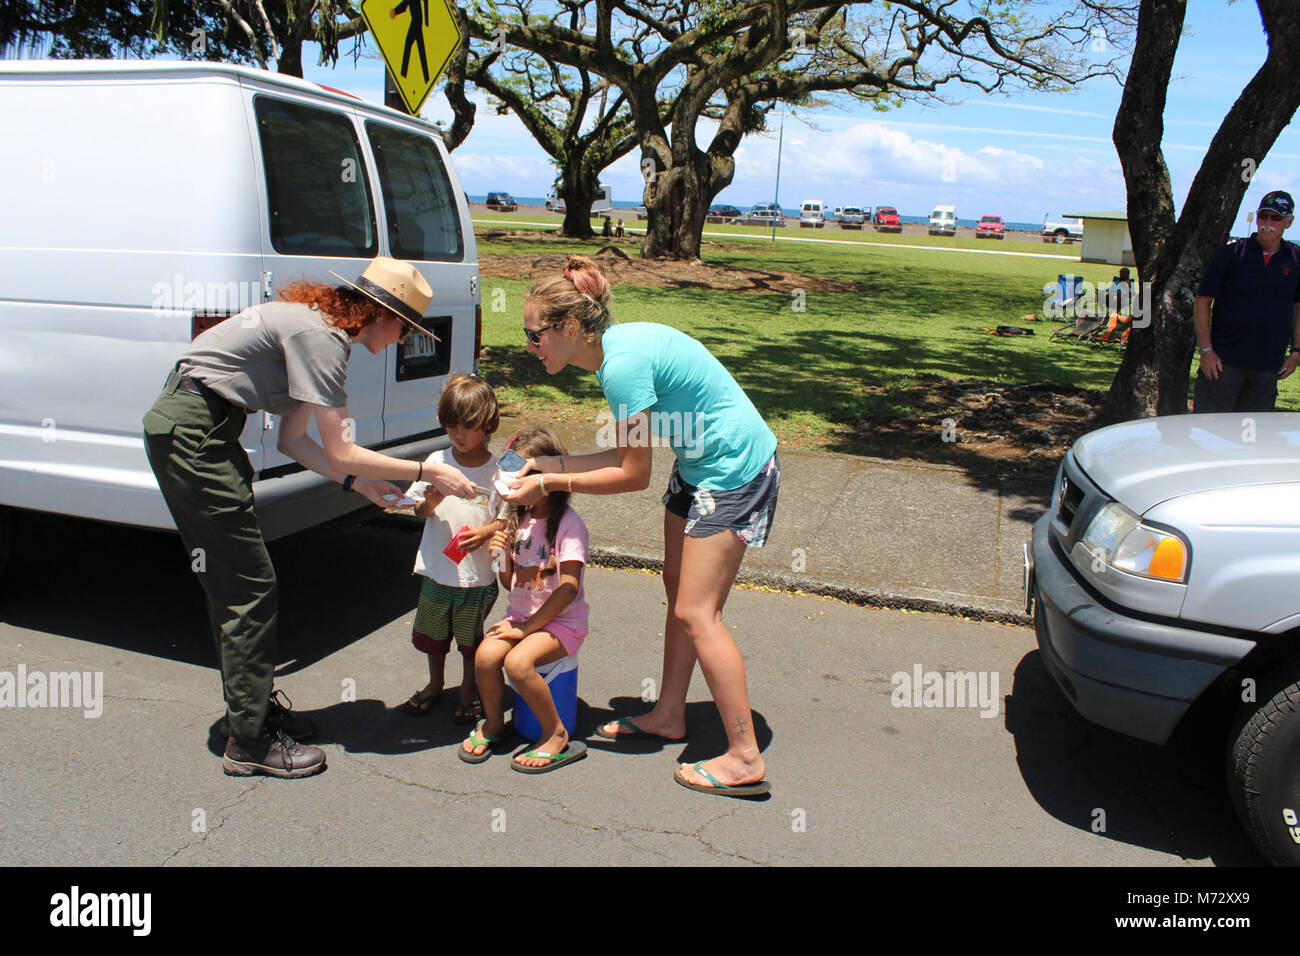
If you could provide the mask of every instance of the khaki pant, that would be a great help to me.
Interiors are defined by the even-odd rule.
[[[203,396],[176,390],[181,378],[174,371],[152,409],[143,417],[145,451],[204,592],[220,665],[232,736],[261,737],[271,694],[277,648],[276,622],[278,599],[275,575],[254,509],[252,468],[239,440],[248,412],[205,390]]]

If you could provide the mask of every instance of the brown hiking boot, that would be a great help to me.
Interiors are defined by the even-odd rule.
[[[268,728],[272,730],[279,729],[296,741],[310,740],[316,734],[316,723],[308,717],[292,712],[293,703],[282,690],[275,689],[270,697],[266,720]],[[231,737],[230,730],[229,717],[227,713],[221,719],[215,731],[219,737]]]
[[[284,778],[298,778],[312,775],[325,769],[325,752],[318,748],[301,745],[280,731],[274,731],[260,738],[229,737],[222,763],[224,772],[232,776],[248,776],[260,774]]]

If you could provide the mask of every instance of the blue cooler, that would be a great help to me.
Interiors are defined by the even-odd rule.
[[[576,734],[578,665],[576,656],[571,655],[546,665],[539,666],[538,672],[548,684],[558,715],[570,736]],[[514,722],[516,731],[524,738],[536,742],[541,738],[542,731],[538,720],[507,675],[507,681],[516,691],[516,700],[514,706]]]

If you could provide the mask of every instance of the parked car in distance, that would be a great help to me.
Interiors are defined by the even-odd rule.
[[[743,224],[785,227],[786,223],[782,208],[773,203],[763,202],[754,204],[742,220]]]
[[[518,204],[514,198],[508,193],[504,192],[488,192],[486,199],[486,207],[496,211],[509,212],[517,211]]]
[[[889,206],[877,206],[874,211],[873,220],[875,230],[879,232],[896,232],[901,233],[901,221],[896,208]]]
[[[800,219],[800,228],[823,228],[825,224],[825,214],[828,207],[824,200],[810,199],[805,201],[801,204]]]
[[[1043,241],[1050,241],[1060,245],[1070,241],[1082,241],[1084,228],[1082,219],[1078,217],[1064,217],[1059,221],[1052,221],[1045,214],[1042,232]]]
[[[611,187],[604,183],[599,183],[590,211],[593,216],[601,214],[612,214],[614,210]],[[566,201],[559,193],[560,182],[557,182],[548,193],[545,206],[548,211],[564,213],[566,210]]]
[[[731,205],[719,204],[712,205],[706,215],[706,222],[715,223],[727,223],[734,222],[742,218],[743,214],[737,207]]]
[[[648,220],[648,212],[647,208],[643,203],[635,207],[635,215],[638,220]]]
[[[955,235],[957,224],[957,217],[955,206],[949,205],[939,205],[934,208],[930,215],[928,229],[929,235],[946,235],[951,236]]]
[[[1059,468],[1048,512],[1035,523],[1025,553],[1026,610],[1032,612],[1043,663],[1081,717],[1112,730],[1163,746],[1179,727],[1192,745],[1226,746],[1228,789],[1242,824],[1266,858],[1278,864],[1300,865],[1300,606],[1296,541],[1300,539],[1300,413],[1178,415],[1133,421],[1096,430],[1077,440]]]
[[[860,207],[850,206],[840,207],[839,216],[839,222],[842,229],[855,229],[859,230],[863,229],[866,219],[866,215]]]
[[[977,239],[982,238],[990,238],[1005,239],[1005,222],[1001,216],[993,215],[982,216],[977,225],[975,235]]]

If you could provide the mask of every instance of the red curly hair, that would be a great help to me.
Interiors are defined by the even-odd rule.
[[[395,314],[358,291],[346,286],[333,286],[305,281],[300,281],[283,288],[279,294],[280,300],[305,304],[321,312],[328,323],[354,337],[367,325],[383,317],[392,316],[396,318]]]

